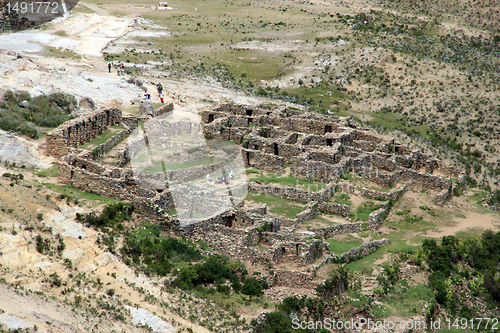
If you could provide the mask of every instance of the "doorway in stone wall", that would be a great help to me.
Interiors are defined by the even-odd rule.
[[[272,146],[274,154],[275,155],[279,155],[279,152],[277,143],[273,143]]]
[[[214,121],[214,114],[209,114],[208,119],[208,123],[210,123]]]
[[[333,144],[333,139],[326,139],[327,146],[332,146]]]

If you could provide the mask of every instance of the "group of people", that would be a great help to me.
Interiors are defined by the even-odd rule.
[[[117,67],[117,75],[120,76],[124,76],[125,74],[125,67],[123,63],[119,63]],[[112,64],[110,61],[108,64],[108,70],[110,74],[111,72]]]
[[[160,84],[162,83],[158,83],[156,87],[157,87],[158,93],[161,103],[164,103],[163,86]],[[125,67],[123,63],[121,63],[117,65],[117,75],[120,76],[124,76],[125,74]],[[110,74],[111,72],[112,64],[110,61],[108,64],[108,70]],[[150,99],[151,95],[149,94],[145,94],[145,98],[148,99]]]
[[[158,82],[157,87],[158,93],[161,103],[164,103],[164,97],[162,93],[163,89],[163,87],[160,82],[159,84]]]
[[[232,169],[227,177],[224,173],[221,177],[214,180],[210,175],[211,174],[207,174],[207,178],[206,176],[207,182],[208,184],[213,185],[216,183],[219,184],[224,184],[229,185],[232,180],[233,180],[235,176],[233,171]]]

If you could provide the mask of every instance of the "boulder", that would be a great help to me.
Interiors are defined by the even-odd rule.
[[[140,114],[154,116],[155,114],[153,106],[151,100],[143,100],[140,102],[139,109]]]
[[[27,108],[30,104],[29,101],[25,100],[21,101],[23,102],[20,102],[19,106],[23,108]]]
[[[78,104],[81,109],[93,110],[95,108],[95,104],[93,100],[89,97],[83,97],[79,100],[79,104]]]
[[[136,80],[135,77],[131,76],[133,77],[129,77],[131,78],[127,79],[127,83],[134,84],[135,84]]]
[[[142,87],[144,83],[143,80],[139,79],[138,78],[135,82],[136,86],[141,87]]]
[[[148,90],[147,87],[143,86],[140,87],[146,94]]]

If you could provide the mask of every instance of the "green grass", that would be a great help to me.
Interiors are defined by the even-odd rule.
[[[322,182],[318,182],[313,180],[307,180],[296,178],[291,175],[285,176],[273,174],[267,176],[261,173],[260,175],[252,178],[251,180],[256,182],[265,183],[263,184],[276,183],[291,186],[301,185],[307,189],[313,191],[319,191],[323,189],[327,184]]]
[[[397,316],[405,318],[421,315],[423,306],[433,299],[434,294],[427,285],[421,284],[417,284],[413,286],[409,286],[406,280],[402,280],[387,294],[377,300],[383,304],[377,304],[373,306],[373,310],[375,318],[386,318],[389,316]]]
[[[301,86],[297,88],[289,89],[283,91],[280,93],[298,97],[300,100],[307,101],[311,108],[311,109],[322,113],[326,113],[326,110],[330,110],[338,114],[342,114],[351,108],[344,102],[340,101],[346,98],[347,95],[339,90],[337,86],[326,83],[323,83],[315,87]]]
[[[209,165],[220,161],[223,159],[206,157],[207,158],[202,158],[197,160],[180,163],[177,162],[165,164],[163,161],[157,161],[151,166],[146,167],[142,171],[152,172],[154,173],[159,172],[163,172],[166,170],[173,170],[189,168],[195,166],[205,165]]]
[[[392,243],[379,247],[376,251],[361,259],[350,263],[347,265],[350,270],[355,271],[366,273],[370,274],[375,264],[373,263],[377,260],[384,258],[384,255],[392,253],[408,252],[415,249],[419,247],[407,244],[404,231],[400,233],[394,232],[389,235],[384,235],[384,237],[390,239]],[[360,234],[361,237],[371,236],[372,239],[378,239],[383,237],[381,235],[370,231]],[[423,237],[414,237],[411,241],[418,242],[424,239]]]
[[[44,47],[44,55],[48,57],[67,58],[71,58],[80,59],[83,57],[69,50],[62,48],[57,48],[49,46]]]
[[[334,202],[339,204],[350,205],[351,203],[349,195],[344,193],[338,193],[338,194],[334,196]]]
[[[139,115],[139,105],[130,105],[126,106],[122,106],[121,108],[124,113],[131,113],[129,114]]]
[[[330,244],[330,248],[331,252],[338,255],[348,251],[352,248],[361,246],[364,242],[361,240],[355,240],[344,242],[334,239],[330,239],[326,241]]]
[[[114,125],[104,131],[103,133],[89,141],[78,147],[84,149],[89,149],[97,146],[107,141],[121,130],[123,130],[123,128],[119,125]]]
[[[57,177],[58,175],[57,165],[53,165],[53,166],[35,173],[37,176],[44,177]]]
[[[246,199],[259,203],[263,203],[267,205],[270,212],[279,215],[292,219],[296,219],[296,214],[300,213],[303,209],[303,207],[297,204],[297,202],[290,200],[281,198],[277,196],[269,194],[257,194],[259,193],[249,191]]]
[[[242,76],[255,83],[260,82],[260,80],[268,80],[286,74],[286,67],[282,60],[282,54],[277,54],[271,57],[269,52],[254,50],[228,50],[221,53],[220,59],[226,63],[230,73],[234,76],[238,78]]]
[[[427,125],[411,126],[406,126],[404,122],[398,119],[402,119],[402,114],[397,112],[387,112],[385,113],[377,112],[375,113],[369,113],[373,118],[370,124],[380,126],[389,129],[398,129],[396,128],[402,129],[410,133],[417,134],[425,138],[429,137],[427,133],[428,127]]]
[[[321,214],[323,215],[319,215],[314,218],[309,220],[304,223],[305,225],[309,225],[309,226],[315,222],[318,222],[323,223],[329,226],[333,225],[335,223],[321,216],[327,214]]]
[[[75,187],[71,186],[63,185],[59,185],[48,183],[44,183],[42,184],[48,188],[53,189],[61,194],[70,195],[68,196],[73,196],[77,199],[95,200],[100,201],[104,203],[111,203],[120,202],[120,200],[112,198],[105,197],[95,194],[81,191]]]
[[[234,140],[222,140],[221,145],[224,146],[232,146],[236,144]]]
[[[369,217],[369,214],[378,209],[378,205],[370,201],[368,201],[359,205],[356,210],[356,221],[368,221]]]

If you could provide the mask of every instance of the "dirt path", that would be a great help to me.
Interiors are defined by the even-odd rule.
[[[483,231],[489,229],[496,231],[500,230],[500,217],[495,214],[482,214],[477,212],[471,211],[464,212],[465,218],[456,218],[453,225],[447,226],[441,226],[438,231],[428,232],[425,236],[434,237],[440,237],[452,235],[455,235],[460,232],[474,231],[475,234],[481,233]]]

